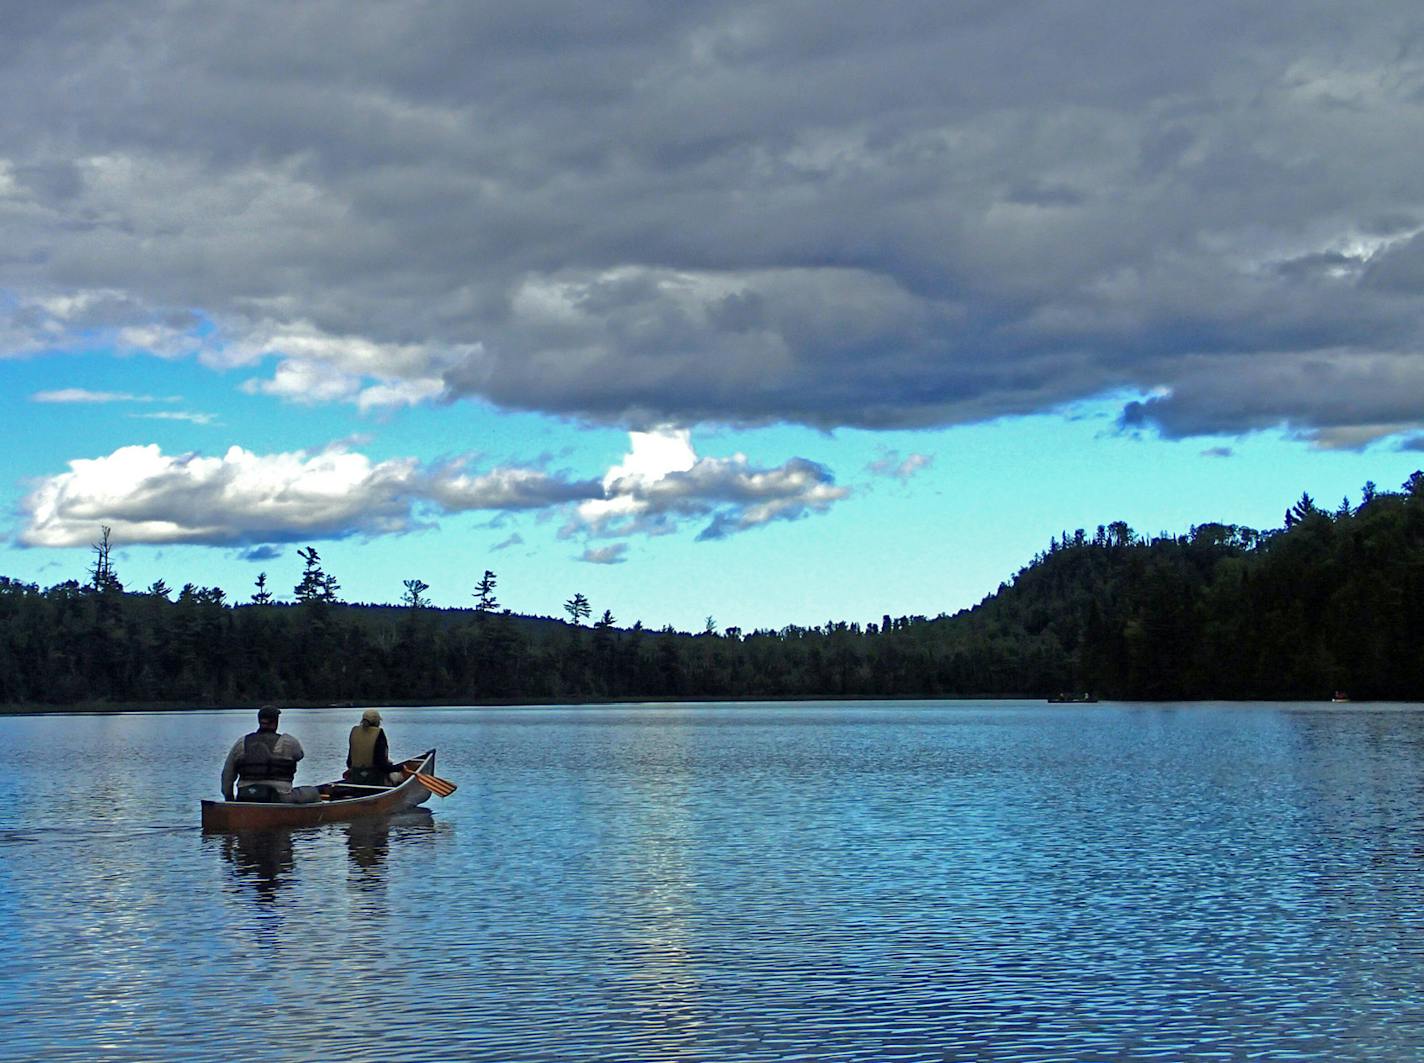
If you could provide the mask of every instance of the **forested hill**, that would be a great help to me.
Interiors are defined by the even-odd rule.
[[[1065,537],[974,610],[940,622],[946,644],[992,670],[978,682],[991,689],[1078,690],[1114,698],[1318,698],[1343,690],[1353,698],[1424,699],[1424,476],[1416,472],[1398,493],[1382,493],[1367,484],[1362,504],[1326,512],[1305,496],[1285,513],[1284,528],[1268,532],[1211,523],[1192,528],[1189,534],[1142,540],[1121,523]]]
[[[1379,492],[1367,484],[1360,504],[1326,512],[1304,495],[1271,532],[1206,523],[1182,535],[1142,538],[1121,522],[1065,535],[978,606],[951,616],[890,618],[745,633],[733,628],[691,634],[618,626],[610,610],[588,628],[589,603],[579,594],[564,605],[573,623],[514,615],[494,608],[494,573],[477,586],[478,610],[435,609],[424,603],[422,582],[408,580],[406,606],[344,605],[314,549],[299,552],[307,565],[294,605],[274,604],[263,580],[251,602],[233,606],[221,589],[187,584],[176,596],[161,582],[142,592],[125,591],[101,542],[87,582],[40,587],[0,577],[0,705],[472,702],[604,699],[978,696],[1090,692],[1102,698],[1323,698],[1340,689],[1355,698],[1424,699],[1424,474],[1415,473],[1398,493]]]

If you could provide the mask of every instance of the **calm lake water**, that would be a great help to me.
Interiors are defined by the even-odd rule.
[[[439,746],[439,773],[461,784],[454,797],[398,819],[242,836],[205,836],[198,828],[198,798],[215,796],[226,748],[252,725],[247,711],[0,718],[0,916],[9,946],[0,981],[0,1058],[41,1060],[954,1060],[1421,1059],[1424,1051],[1424,709],[1403,706],[1143,705],[933,702],[509,709],[389,709],[385,725],[398,755]],[[298,781],[319,782],[338,773],[355,710],[287,710],[282,722],[308,750]]]

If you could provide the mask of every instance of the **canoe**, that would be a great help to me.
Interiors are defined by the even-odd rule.
[[[369,816],[388,814],[417,806],[427,801],[432,792],[413,774],[395,787],[360,787],[339,780],[330,784],[331,797],[309,804],[202,800],[201,805],[202,829],[206,831],[233,831],[279,827],[296,827],[348,821]],[[418,762],[418,772],[434,775],[436,751],[433,749],[406,762]]]

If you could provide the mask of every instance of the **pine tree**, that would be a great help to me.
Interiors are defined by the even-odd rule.
[[[315,547],[309,547],[304,550],[298,549],[297,553],[303,559],[305,566],[301,580],[294,590],[294,595],[297,601],[304,604],[311,604],[330,600],[335,588],[328,588],[329,576],[322,570],[320,557]]]
[[[564,604],[564,608],[571,618],[576,626],[580,625],[583,619],[587,618],[591,612],[591,607],[586,597],[581,593],[577,593]]]
[[[476,612],[483,613],[492,611],[500,607],[493,592],[497,581],[495,574],[489,570],[485,570],[483,578],[477,583],[473,596],[476,600]]]
[[[91,569],[91,584],[94,590],[103,593],[122,592],[123,588],[117,577],[110,556],[110,543],[111,527],[101,525],[101,538],[99,542],[92,544],[96,557]]]

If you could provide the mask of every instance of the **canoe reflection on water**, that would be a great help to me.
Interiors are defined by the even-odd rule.
[[[436,825],[430,810],[412,809],[391,815],[370,817],[344,824],[302,829],[278,828],[232,832],[219,836],[221,855],[230,864],[233,878],[237,883],[252,887],[259,901],[268,902],[275,900],[282,889],[296,878],[298,848],[304,860],[318,858],[338,832],[343,835],[352,871],[367,879],[378,880],[384,872],[394,835],[399,840],[435,835]]]
[[[293,832],[289,829],[267,829],[228,834],[221,837],[221,853],[230,864],[236,881],[252,884],[259,900],[273,901],[294,870]]]
[[[346,839],[348,856],[354,869],[371,872],[379,871],[385,865],[393,834],[397,842],[424,836],[433,836],[437,829],[435,820],[429,809],[415,808],[386,816],[353,821],[343,829]],[[442,828],[449,829],[450,823],[441,823]]]

